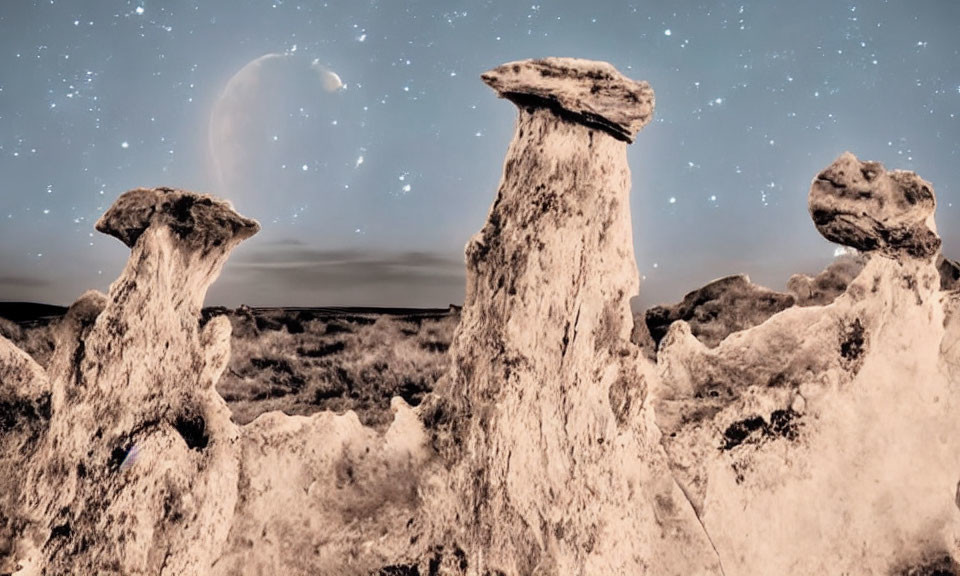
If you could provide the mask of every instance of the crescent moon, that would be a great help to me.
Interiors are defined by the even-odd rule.
[[[208,140],[209,152],[218,193],[230,197],[225,188],[225,175],[234,172],[243,161],[239,146],[243,142],[240,136],[241,128],[238,124],[245,116],[245,111],[249,111],[251,102],[259,92],[260,76],[264,67],[268,62],[286,59],[289,55],[278,53],[269,53],[250,61],[230,78],[212,108],[208,129]]]

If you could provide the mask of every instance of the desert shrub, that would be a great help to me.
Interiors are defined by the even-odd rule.
[[[457,323],[456,315],[430,319],[348,314],[331,318],[320,317],[309,311],[296,311],[296,325],[276,316],[278,311],[269,311],[269,319],[250,318],[244,322],[266,327],[258,336],[234,333],[232,354],[229,367],[217,388],[230,405],[238,422],[244,423],[269,410],[280,410],[292,414],[308,414],[325,409],[337,411],[354,410],[365,424],[381,428],[393,421],[389,406],[391,397],[399,396],[412,405],[418,405],[448,368],[447,350]]]

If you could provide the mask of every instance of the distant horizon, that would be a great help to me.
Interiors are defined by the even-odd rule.
[[[641,312],[654,306],[680,302],[688,294],[716,280],[730,276],[745,275],[756,285],[779,292],[786,292],[786,282],[793,274],[804,274],[812,277],[825,269],[836,256],[817,260],[810,259],[811,265],[805,269],[789,271],[782,267],[770,267],[753,274],[740,271],[731,271],[694,284],[695,278],[701,278],[703,274],[689,276],[690,283],[679,292],[668,292],[668,287],[663,285],[656,286],[656,292],[644,288],[647,281],[641,280],[639,293],[633,296],[631,307],[634,312]],[[226,308],[235,310],[245,306],[255,309],[315,310],[322,309],[352,309],[413,310],[442,310],[452,306],[463,307],[463,299],[440,302],[427,302],[421,305],[407,303],[396,305],[389,303],[342,303],[304,304],[300,303],[282,304],[262,302],[230,302],[210,297],[215,293],[218,280],[213,286],[202,308]],[[0,305],[20,304],[59,307],[66,309],[86,291],[94,288],[89,288],[79,291],[75,299],[68,301],[52,301],[34,300],[27,298],[10,298],[0,297]],[[816,262],[823,262],[822,267],[816,269]],[[763,282],[761,278],[773,279],[773,282]]]

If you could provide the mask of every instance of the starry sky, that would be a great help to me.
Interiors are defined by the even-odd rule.
[[[478,80],[481,73],[501,63],[530,57],[571,56],[609,61],[631,78],[650,81],[658,97],[655,118],[627,151],[633,175],[632,203],[637,261],[643,280],[638,306],[670,301],[716,277],[741,272],[772,288],[782,288],[792,272],[816,273],[833,259],[835,247],[818,236],[805,209],[810,180],[845,149],[891,168],[913,169],[936,187],[937,219],[947,256],[960,257],[960,24],[960,3],[952,0],[852,1],[551,1],[221,0],[117,1],[11,0],[0,3],[0,299],[68,304],[89,288],[105,290],[126,262],[127,248],[92,229],[97,217],[125,190],[140,186],[171,186],[227,197],[242,214],[259,219],[264,231],[238,248],[208,297],[207,304],[285,306],[444,306],[464,299],[463,246],[482,225],[496,190],[517,112]]]

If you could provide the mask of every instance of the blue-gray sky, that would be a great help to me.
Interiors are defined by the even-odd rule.
[[[88,288],[106,289],[127,260],[123,245],[92,230],[96,219],[120,193],[132,187],[165,185],[226,196],[241,213],[261,220],[263,232],[239,248],[207,300],[210,304],[440,306],[463,300],[462,246],[481,227],[493,199],[516,111],[481,83],[479,74],[503,62],[531,57],[570,56],[610,61],[629,77],[650,81],[657,94],[656,117],[630,148],[635,244],[645,303],[672,301],[717,276],[738,272],[778,289],[792,272],[815,273],[831,260],[834,248],[816,234],[805,208],[810,179],[845,149],[893,168],[912,169],[933,183],[939,200],[937,219],[948,256],[960,257],[960,3],[951,0],[842,2],[837,0],[700,2],[509,1],[90,1],[7,1],[0,5],[0,299],[68,304]]]

